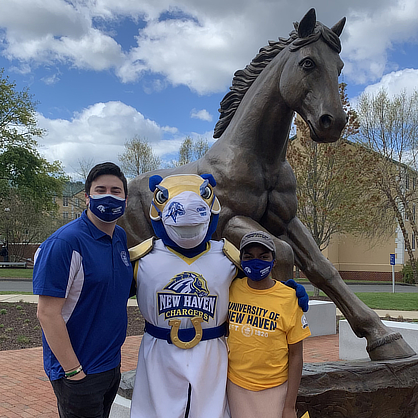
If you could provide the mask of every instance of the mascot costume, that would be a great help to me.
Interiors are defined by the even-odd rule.
[[[146,322],[144,335],[139,350],[138,363],[131,408],[131,418],[228,418],[226,391],[228,352],[226,342],[229,293],[229,286],[238,273],[240,264],[238,250],[226,240],[212,241],[211,237],[216,228],[221,207],[214,193],[215,181],[211,174],[193,175],[171,175],[163,179],[158,175],[150,177],[149,184],[154,194],[150,210],[150,216],[155,234],[159,239],[152,238],[129,250],[137,287],[137,299],[139,308]],[[297,297],[307,311],[307,295],[302,286],[297,285]]]

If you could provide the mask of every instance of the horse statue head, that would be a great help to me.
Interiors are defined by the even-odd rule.
[[[277,118],[276,122],[266,118],[268,114],[277,114],[274,110],[282,112],[285,118],[289,119],[286,111],[297,112],[309,126],[311,137],[316,142],[333,142],[338,139],[347,121],[347,116],[342,108],[338,87],[338,78],[344,65],[339,56],[341,49],[340,36],[347,19],[342,19],[330,29],[316,20],[315,10],[311,8],[299,23],[294,23],[294,29],[287,38],[281,38],[277,41],[270,41],[268,46],[261,48],[259,53],[245,69],[236,71],[230,91],[221,102],[220,119],[215,128],[214,137],[219,139],[233,120],[237,121],[246,106],[254,107],[253,113],[247,112],[247,116],[252,115],[256,116],[254,112],[262,112],[264,117],[259,118],[270,125],[269,132],[273,133],[275,126],[281,123],[282,118]],[[267,95],[266,88],[270,89]],[[272,107],[271,113],[268,106]]]

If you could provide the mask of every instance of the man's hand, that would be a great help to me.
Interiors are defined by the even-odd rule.
[[[62,316],[62,309],[65,302],[64,298],[53,297],[40,295],[38,300],[37,315],[45,336],[47,343],[64,370],[71,370],[78,366],[80,363],[73,349],[68,333],[65,322]],[[80,373],[76,375],[79,378]]]

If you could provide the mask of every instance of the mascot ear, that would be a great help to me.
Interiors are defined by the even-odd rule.
[[[203,179],[207,179],[208,180],[210,185],[213,187],[217,186],[216,185],[216,182],[212,174],[201,174],[201,176]]]
[[[149,188],[151,192],[154,192],[156,188],[156,186],[164,179],[160,176],[158,175],[154,175],[149,178]]]

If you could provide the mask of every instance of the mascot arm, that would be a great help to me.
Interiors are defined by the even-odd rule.
[[[296,290],[296,295],[298,299],[298,303],[301,308],[302,308],[303,312],[307,312],[309,308],[309,298],[304,286],[297,283],[292,278],[282,283]]]
[[[131,263],[132,263],[143,257],[147,254],[153,249],[155,237],[152,237],[148,239],[133,247],[129,248],[129,254]]]
[[[133,247],[129,248],[129,254],[131,263],[133,267],[134,274],[133,275],[133,281],[130,293],[130,297],[136,295],[137,266],[137,261],[146,255],[153,249],[154,245],[155,237],[152,237],[148,239]]]
[[[223,251],[226,256],[237,268],[237,274],[241,271],[240,258],[240,254],[238,249],[230,242],[224,238],[223,241],[224,245],[223,247]]]

